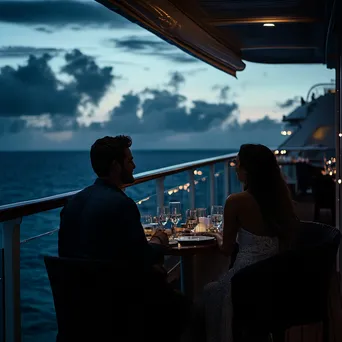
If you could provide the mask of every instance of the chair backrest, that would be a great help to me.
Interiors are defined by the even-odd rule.
[[[280,254],[247,267],[236,273],[232,280],[232,297],[234,312],[234,318],[233,327],[259,331],[263,328],[266,332],[284,330],[292,326],[303,325],[324,320],[327,308],[328,291],[332,273],[335,265],[337,252],[341,236],[337,229],[329,226],[310,222],[301,222],[298,244],[295,249]]]
[[[129,340],[135,336],[136,330],[134,326],[144,327],[144,315],[146,311],[146,296],[150,296],[148,290],[156,290],[159,279],[155,279],[152,274],[145,272],[139,272],[133,267],[122,267],[110,262],[79,259],[73,259],[45,256],[44,259],[53,295],[58,328],[58,334],[57,341],[94,341],[122,339]]]

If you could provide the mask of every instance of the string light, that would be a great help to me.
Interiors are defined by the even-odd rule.
[[[190,191],[191,186],[189,182],[188,183],[182,184],[164,191],[164,194],[172,195],[176,193],[181,190],[186,191],[189,193]],[[153,194],[143,199],[141,199],[135,202],[137,205],[141,205],[142,203],[147,201],[151,198],[157,195]],[[205,176],[198,179],[194,180],[194,184],[196,185],[200,182],[205,182],[208,178],[208,176]],[[200,170],[194,170],[194,174],[195,174],[199,176],[203,175],[203,172]],[[214,174],[214,177],[219,177],[223,172],[224,171],[219,171]]]
[[[323,175],[327,175],[332,176],[335,174],[336,174],[336,159],[337,158],[333,157],[328,160],[325,157],[324,160],[324,170],[322,172]]]

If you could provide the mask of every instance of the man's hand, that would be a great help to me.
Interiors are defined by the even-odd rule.
[[[150,243],[154,243],[162,245],[168,245],[169,243],[168,235],[161,229],[157,229],[150,239]]]

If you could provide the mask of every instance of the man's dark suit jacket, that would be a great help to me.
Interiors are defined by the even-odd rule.
[[[98,178],[95,183],[76,194],[65,206],[61,212],[61,217],[58,244],[58,252],[60,257],[90,258],[104,260],[115,260],[119,264],[126,263],[148,267],[158,262],[162,257],[163,248],[161,246],[149,244],[146,239],[143,228],[140,221],[140,213],[135,202],[130,198],[120,189]]]

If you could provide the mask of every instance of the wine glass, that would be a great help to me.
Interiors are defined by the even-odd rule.
[[[150,215],[142,215],[141,218],[141,223],[144,229],[144,230],[146,237],[149,237],[153,235],[152,218],[152,216]]]
[[[197,213],[197,216],[198,218],[203,217],[207,217],[207,209],[205,208],[198,208],[196,209]]]
[[[181,209],[181,203],[179,202],[169,202],[170,214],[170,218],[172,223],[176,226],[180,222],[182,218]]]
[[[163,206],[161,207],[157,207],[157,213],[158,223],[165,227],[168,222],[170,218],[170,210],[168,206]]]
[[[152,222],[152,216],[148,214],[149,215],[142,215],[141,218],[141,223],[143,226],[150,225]]]
[[[192,209],[188,209],[186,212],[186,224],[187,228],[192,229],[196,226],[198,222],[197,217],[197,211]]]
[[[214,229],[215,229],[218,231],[220,231],[222,226],[223,216],[223,206],[215,205],[211,207],[211,221],[213,225]]]

